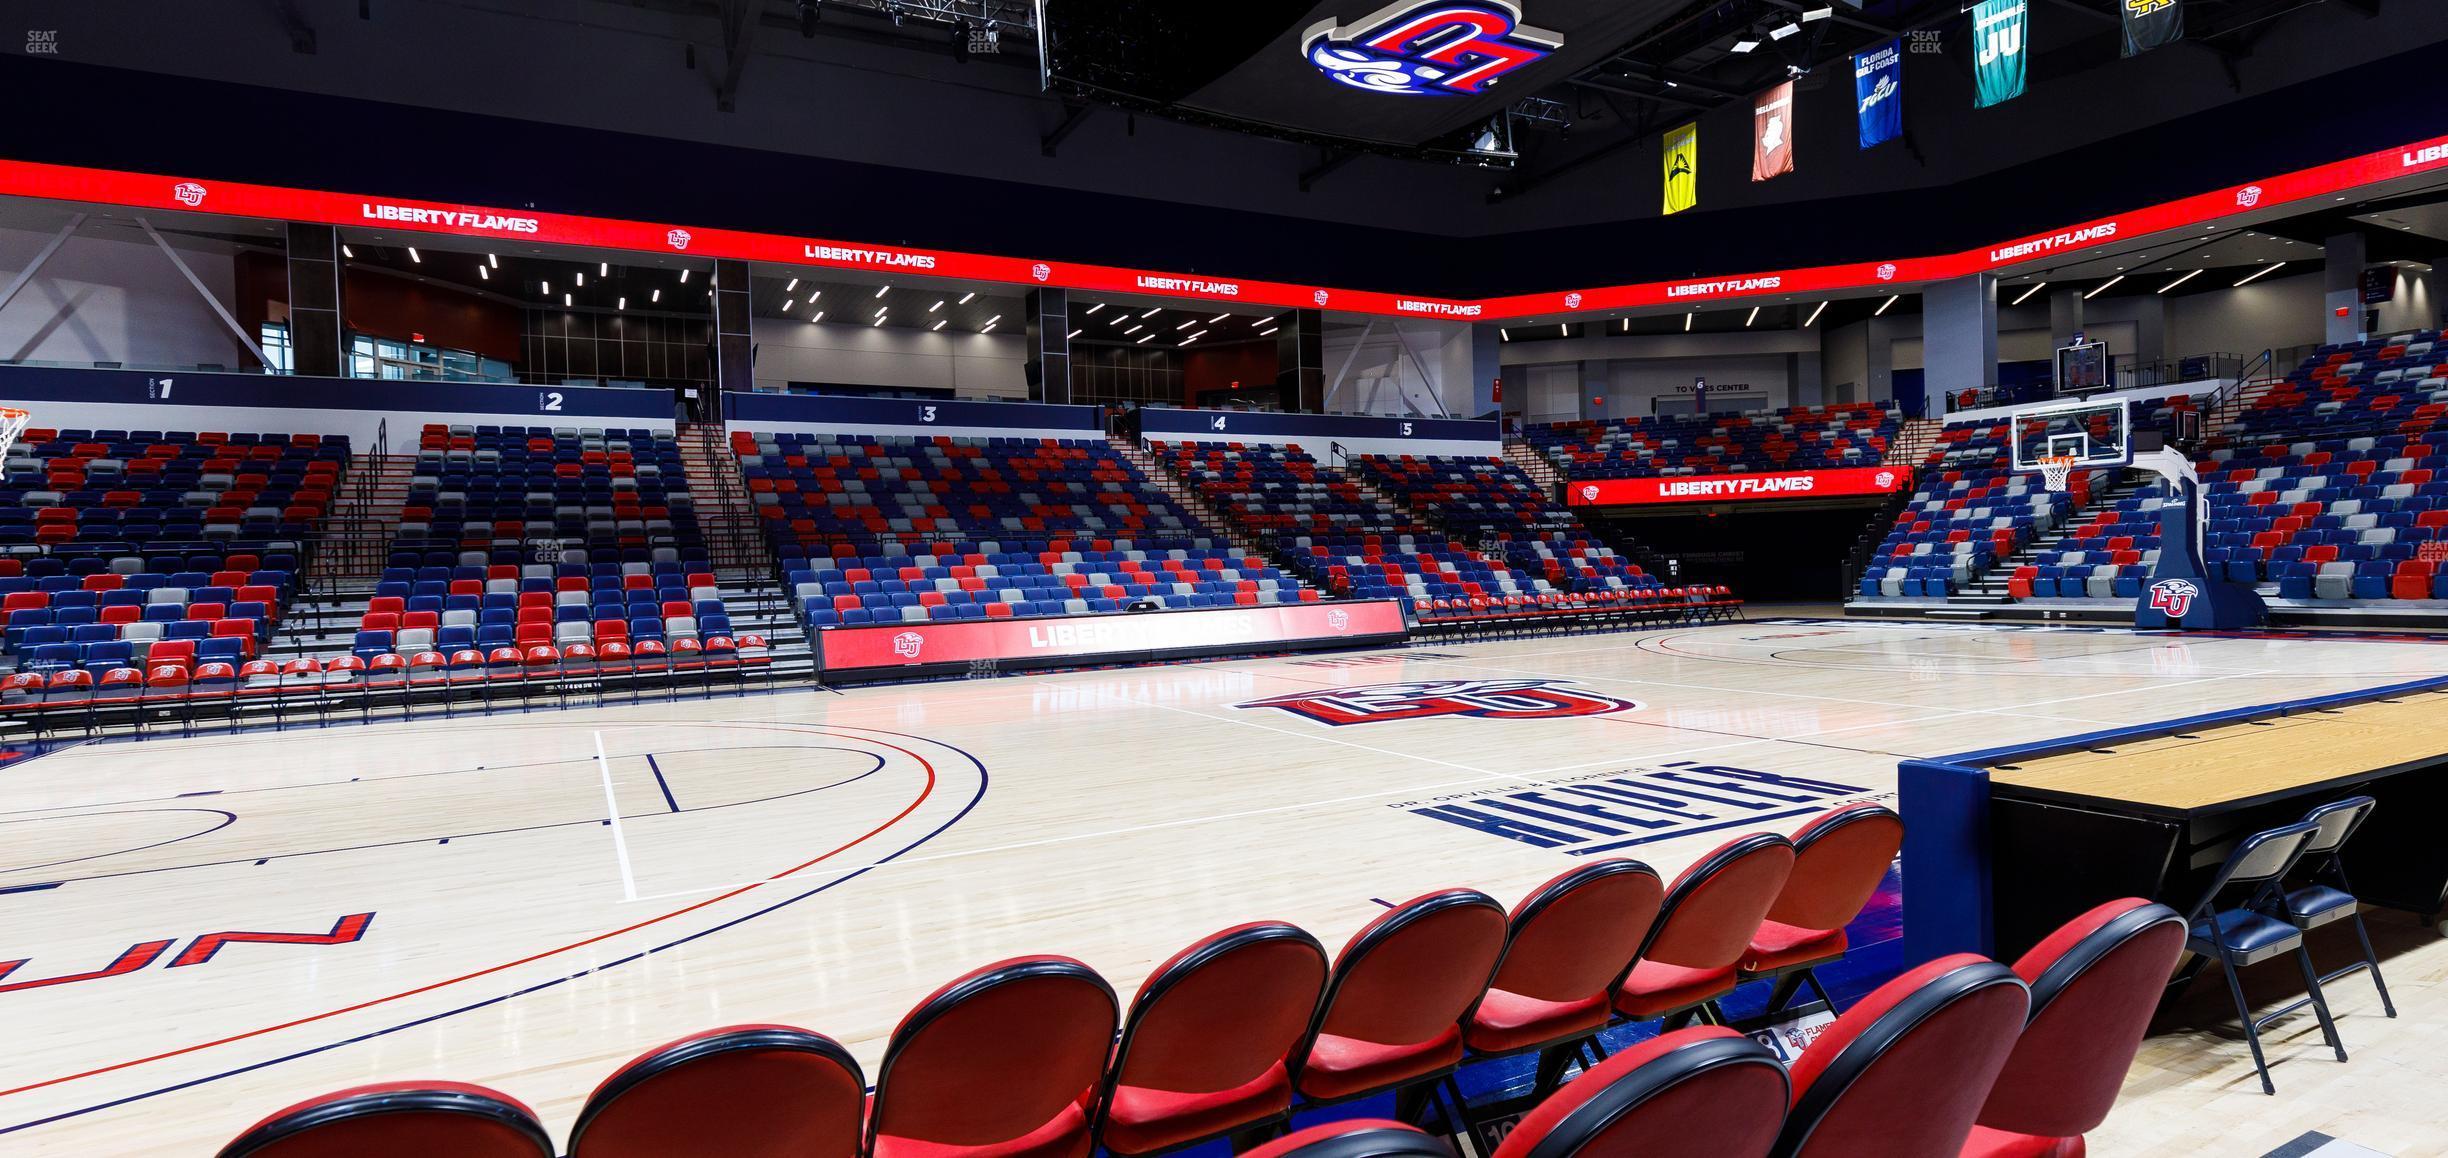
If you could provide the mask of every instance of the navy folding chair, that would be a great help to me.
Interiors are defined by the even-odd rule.
[[[2363,920],[2343,868],[2343,848],[2377,804],[2371,796],[2356,796],[2314,808],[2302,821],[2319,827],[2304,847],[2298,867],[2305,871],[2306,884],[2282,890],[2282,904],[2268,912],[2304,931],[2341,920],[2351,920],[2363,955],[2357,962],[2318,978],[2324,984],[2361,970],[2368,970],[2389,1018],[2397,1016]]]
[[[2298,927],[2267,914],[2284,906],[2283,878],[2296,865],[2321,826],[2308,821],[2251,834],[2239,842],[2199,901],[2187,914],[2187,949],[2201,958],[2183,975],[2188,979],[2208,964],[2219,964],[2226,977],[2265,1093],[2275,1094],[2259,1038],[2261,1028],[2310,1004],[2317,1015],[2324,1037],[2340,1062],[2347,1060]],[[2292,952],[2297,958],[2308,988],[2308,997],[2264,1016],[2253,1015],[2237,974],[2240,968]],[[2221,908],[2220,899],[2240,891],[2244,900],[2233,907]]]

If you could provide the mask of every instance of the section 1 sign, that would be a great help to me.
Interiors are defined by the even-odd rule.
[[[1883,494],[1898,490],[1909,482],[1909,472],[1897,467],[1880,466],[1769,473],[1695,476],[1677,476],[1575,481],[1566,485],[1569,506],[1589,507],[1688,502],[1727,502],[1793,498],[1841,497]]]
[[[820,629],[815,641],[821,671],[827,676],[920,674],[911,670],[966,666],[989,671],[1058,665],[1076,662],[1123,662],[1159,658],[1343,646],[1399,640],[1408,632],[1399,603],[1391,599],[1080,616],[889,624]]]

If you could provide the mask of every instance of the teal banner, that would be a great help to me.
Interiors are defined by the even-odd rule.
[[[2026,81],[2028,0],[1982,0],[1972,8],[1972,36],[1977,92],[1976,107],[1988,108],[2023,95]]]

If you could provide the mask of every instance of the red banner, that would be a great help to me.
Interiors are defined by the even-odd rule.
[[[1593,507],[1658,503],[1751,501],[1774,499],[1859,496],[1890,493],[1908,484],[1910,473],[1898,467],[1881,466],[1768,473],[1655,477],[1575,481],[1567,485],[1568,505]]]
[[[828,628],[818,632],[816,642],[823,672],[1011,661],[1020,667],[1095,657],[1266,649],[1276,645],[1357,642],[1404,636],[1407,629],[1398,602],[1377,600],[1066,617],[977,620]]]
[[[2448,168],[2448,136],[2282,174],[1974,250],[1832,266],[1535,293],[1471,301],[968,253],[360,195],[16,161],[0,161],[0,195],[486,238],[897,273],[1246,304],[1267,309],[1294,307],[1457,321],[1550,320],[1611,310],[1811,296],[1850,291],[1906,292],[1928,282],[2059,259],[2180,229],[2249,224],[2275,210]]]

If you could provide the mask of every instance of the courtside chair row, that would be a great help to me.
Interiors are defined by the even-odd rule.
[[[1043,1158],[1152,1154],[1231,1134],[1261,1158],[1345,1158],[1373,1154],[1450,1158],[1443,1144],[1402,1121],[1345,1120],[1258,1142],[1311,1087],[1322,1055],[1346,1100],[1382,1091],[1399,1069],[1335,1032],[1421,1021],[1448,1041],[1455,1028],[1431,1016],[1487,954],[1448,960],[1503,926],[1483,895],[1458,890],[1422,897],[1367,928],[1331,967],[1317,943],[1293,927],[1260,923],[1223,931],[1161,964],[1124,1015],[1111,988],[1079,961],[1053,956],[1002,961],[951,982],[918,1004],[893,1032],[871,1097],[859,1065],[832,1039],[787,1026],[751,1025],[712,1030],[652,1049],[610,1075],[581,1107],[567,1141],[570,1158],[645,1158],[685,1153],[758,1158],[950,1158],[954,1155]],[[2009,967],[1967,953],[1938,959],[1895,978],[1845,1012],[1787,1069],[1765,1047],[1721,1026],[1674,1029],[1593,1066],[1541,1099],[1493,1152],[1494,1158],[1571,1158],[1626,1154],[1675,1158],[2078,1158],[2110,1110],[2184,939],[2184,921],[2164,906],[2127,898],[2082,914]],[[551,1158],[554,1143],[531,1111],[508,1095],[473,1085],[396,1083],[347,1089],[275,1112],[223,1149],[222,1158],[405,1158],[442,1153],[478,1158]]]
[[[1714,1002],[1747,980],[1784,977],[1842,957],[1845,925],[1873,894],[1901,843],[1901,822],[1883,806],[1857,803],[1820,816],[1790,838],[1762,832],[1709,853],[1668,886],[1639,861],[1586,863],[1542,885],[1511,911],[1474,889],[1445,889],[1388,909],[1331,958],[1313,936],[1286,923],[1260,922],[1222,930],[1155,969],[1126,1011],[1103,979],[1079,961],[1046,955],[997,962],[951,983],[916,1005],[892,1036],[862,1125],[856,1096],[865,1079],[839,1048],[817,1035],[771,1026],[713,1031],[651,1052],[608,1080],[581,1113],[569,1144],[574,1158],[660,1153],[634,1131],[601,1127],[626,1098],[702,1096],[686,1119],[703,1153],[941,1158],[954,1154],[1077,1158],[1098,1145],[1114,1154],[1151,1154],[1225,1136],[1252,1144],[1286,1122],[1294,1109],[1393,1094],[1401,1116],[1419,1119],[1442,1084],[1469,1116],[1451,1076],[1466,1060],[1541,1052],[1541,1094],[1553,1087],[1603,1028],[1617,1021],[1717,1019]],[[382,1086],[342,1092],[277,1114],[230,1145],[225,1156],[382,1155],[352,1123],[409,1114],[464,1130],[466,1143],[420,1133],[428,1153],[550,1154],[550,1144],[515,1101],[470,1087]],[[784,1148],[814,1131],[828,1136],[820,1146]],[[641,1115],[672,1130],[669,1111]]]
[[[2209,965],[2218,965],[2227,980],[2265,1094],[2275,1094],[2260,1040],[2261,1028],[2309,1006],[2316,1015],[2324,1040],[2340,1063],[2349,1059],[2321,985],[2360,971],[2368,971],[2389,1018],[2397,1016],[2342,864],[2342,849],[2375,806],[2373,797],[2358,796],[2318,806],[2297,823],[2254,833],[2240,840],[2189,914],[2186,948],[2195,955],[2177,981],[2183,985]],[[2295,958],[2307,988],[2307,997],[2268,1013],[2255,1015],[2244,995],[2238,973],[2243,967],[2287,956]],[[2324,976],[2317,973],[2304,940],[2306,931],[2338,921],[2352,921],[2363,955],[2353,964]]]
[[[2078,917],[2018,960],[2012,969],[1968,953],[1940,958],[1897,977],[1850,1008],[1809,1045],[1788,1070],[1766,1047],[1721,1026],[1667,1032],[1598,1064],[1540,1103],[1492,1151],[1497,1158],[2081,1158],[2085,1134],[2105,1121],[2140,1043],[2162,983],[2183,947],[2183,921],[2163,906],[2127,898]],[[1306,1129],[1252,1151],[1250,1158],[1451,1158],[1443,1142],[1395,1121],[1344,1121]]]

